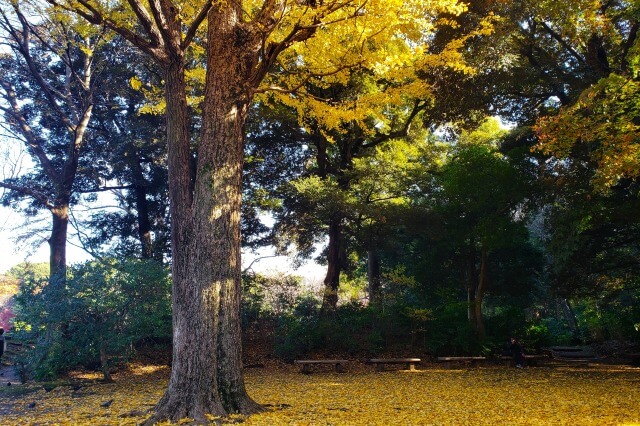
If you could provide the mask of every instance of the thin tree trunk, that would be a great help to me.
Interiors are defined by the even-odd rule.
[[[52,230],[48,241],[50,249],[50,279],[52,283],[57,283],[61,285],[64,281],[66,277],[66,244],[68,231],[69,215],[69,209],[68,204],[51,209],[52,219]]]
[[[562,314],[567,322],[575,340],[579,339],[580,333],[580,328],[574,312],[567,298],[558,298],[557,302],[561,309]]]
[[[371,249],[366,253],[368,254],[367,263],[367,275],[369,291],[369,303],[372,305],[376,305],[381,303],[381,277],[380,260],[377,250]]]
[[[481,256],[480,273],[479,271],[478,282],[475,292],[474,298],[475,320],[476,332],[478,337],[482,339],[486,337],[486,332],[483,318],[482,307],[484,295],[486,290],[487,278],[487,272],[486,268],[487,258],[487,254],[486,250],[482,249]]]
[[[135,195],[135,199],[137,216],[138,238],[141,245],[141,257],[144,259],[152,259],[154,253],[152,236],[151,235],[151,222],[149,218],[149,213],[146,188],[147,182],[144,176],[142,169],[138,160],[138,153],[135,151],[131,165],[131,171],[133,175],[133,190]]]
[[[475,265],[473,260],[473,256],[468,255],[466,261],[466,277],[467,303],[467,311],[468,319],[469,323],[473,330],[477,329],[476,328],[476,321],[474,305],[475,298],[476,280],[476,270]]]
[[[336,309],[338,300],[338,292],[340,280],[340,276],[343,266],[343,256],[342,227],[340,215],[334,215],[330,221],[329,228],[329,237],[327,257],[327,272],[324,281],[324,289],[323,300],[321,309],[323,313],[327,313]]]

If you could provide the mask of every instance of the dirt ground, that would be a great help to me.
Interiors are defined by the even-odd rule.
[[[2,363],[0,365],[0,387],[15,386],[21,384],[19,378],[14,366]]]

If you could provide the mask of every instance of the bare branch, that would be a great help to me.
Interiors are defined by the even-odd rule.
[[[105,192],[114,190],[127,189],[131,189],[135,187],[132,185],[121,185],[119,186],[105,186],[76,191],[78,193],[85,194],[101,192]]]
[[[252,269],[253,264],[262,260],[269,258],[279,257],[279,255],[266,255],[268,256],[263,256],[255,258],[242,272],[242,274],[245,274]]]

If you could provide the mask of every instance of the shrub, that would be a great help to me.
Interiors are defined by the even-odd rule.
[[[166,339],[171,333],[170,286],[167,268],[155,262],[132,260],[111,260],[94,261],[70,268],[66,282],[50,282],[27,273],[23,278],[17,300],[17,316],[14,323],[18,338],[34,343],[22,360],[38,379],[54,378],[61,373],[77,366],[92,368],[101,367],[106,381],[110,379],[110,373],[115,365],[128,359],[134,349],[135,344],[146,339]]]

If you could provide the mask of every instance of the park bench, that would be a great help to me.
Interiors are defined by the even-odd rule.
[[[550,359],[550,356],[546,354],[526,354],[524,355],[526,362],[526,364],[530,366],[534,366],[538,365],[538,362]],[[513,364],[513,357],[508,355],[503,355],[499,358],[506,363],[504,364],[508,366]]]
[[[557,361],[568,364],[583,364],[587,365],[591,362],[600,359],[589,346],[556,346],[550,348],[552,358]]]
[[[555,346],[550,348],[552,353],[554,357],[575,358],[591,358],[596,357],[592,349],[588,347],[582,346]]]
[[[473,365],[477,364],[478,362],[486,360],[486,357],[480,356],[451,356],[447,357],[437,357],[437,362],[444,362],[445,368],[450,368],[453,363],[469,363]]]
[[[349,361],[341,359],[324,359],[320,360],[294,360],[294,363],[301,366],[301,372],[307,374],[311,373],[310,367],[313,365],[334,365],[336,372],[342,373],[346,371],[346,366]]]
[[[420,358],[388,358],[386,359],[370,359],[366,361],[366,363],[375,365],[377,371],[384,371],[386,364],[402,364],[406,366],[406,370],[415,371],[415,364],[422,362]]]
[[[625,352],[624,357],[630,360],[631,364],[636,365],[640,365],[640,353],[626,353]]]
[[[585,361],[590,360],[598,358],[591,348],[582,346],[556,346],[551,348],[551,354],[554,359]]]

